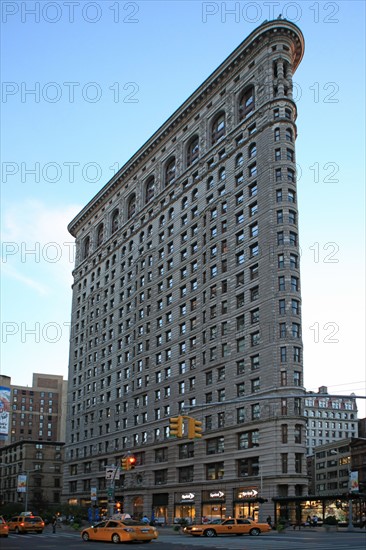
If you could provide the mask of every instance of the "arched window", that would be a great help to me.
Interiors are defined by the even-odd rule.
[[[243,155],[240,153],[236,158],[235,165],[237,168],[243,165],[244,159]]]
[[[97,247],[98,247],[103,243],[104,235],[104,224],[102,223],[98,226],[97,233]]]
[[[239,120],[243,120],[253,112],[255,107],[255,101],[254,86],[251,86],[243,92],[239,102]]]
[[[112,233],[113,233],[118,230],[119,222],[119,210],[117,209],[113,211],[112,218]]]
[[[216,143],[222,139],[225,135],[225,113],[220,113],[214,120],[211,131],[211,141],[212,145]]]
[[[199,155],[199,139],[197,135],[195,135],[190,141],[187,148],[187,166],[189,166],[195,162],[198,159]]]
[[[127,215],[128,219],[131,219],[134,215],[136,211],[136,197],[134,193],[130,198],[128,202],[127,211]]]
[[[248,149],[248,158],[254,158],[256,156],[257,152],[257,150],[256,143],[251,143]]]
[[[173,157],[167,162],[165,170],[165,185],[167,186],[174,182],[175,178],[176,166],[176,162],[175,157]]]
[[[87,258],[89,256],[90,250],[90,238],[88,235],[84,240],[83,245],[82,258],[83,260]]]
[[[145,204],[146,204],[150,201],[151,201],[154,196],[155,188],[155,183],[154,176],[151,176],[148,180],[146,184],[145,191]]]
[[[159,227],[163,227],[165,224],[165,217],[166,216],[162,215],[159,220]]]
[[[206,189],[209,190],[213,188],[214,186],[214,177],[212,176],[210,176],[207,181],[206,185]]]
[[[291,121],[292,117],[292,110],[288,108],[285,108],[285,118],[290,119]]]
[[[198,189],[196,188],[192,190],[191,198],[192,202],[196,200],[198,197]]]
[[[286,141],[288,141],[292,142],[293,140],[293,136],[292,129],[290,128],[286,128],[285,134],[286,138]]]

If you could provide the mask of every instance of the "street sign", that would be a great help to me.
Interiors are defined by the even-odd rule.
[[[96,487],[92,487],[91,490],[91,501],[96,501],[97,499],[97,489]]]
[[[107,480],[114,480],[112,479],[119,480],[120,478],[120,472],[119,467],[109,466],[106,467],[106,472],[105,476]]]

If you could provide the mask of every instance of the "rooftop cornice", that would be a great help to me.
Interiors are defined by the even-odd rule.
[[[76,229],[88,216],[98,206],[114,191],[115,187],[127,179],[140,163],[174,130],[176,126],[186,119],[190,113],[208,96],[221,81],[241,63],[245,56],[257,46],[268,34],[292,33],[296,41],[295,46],[295,57],[293,61],[293,73],[300,63],[304,54],[304,37],[298,26],[291,22],[284,19],[277,19],[272,21],[264,22],[251,33],[187,99],[138,150],[102,188],[69,224],[67,229],[76,238]]]

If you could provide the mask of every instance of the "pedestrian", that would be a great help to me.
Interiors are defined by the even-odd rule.
[[[361,521],[360,529],[361,528],[366,527],[366,514],[364,514],[366,513],[362,514]]]
[[[269,515],[266,520],[269,526],[272,528],[272,519],[270,515]]]
[[[56,533],[57,519],[57,517],[55,516],[53,516],[52,521],[52,525],[53,533]]]
[[[146,513],[142,518],[141,522],[142,521],[145,524],[149,524],[150,522],[149,518],[146,515]]]
[[[314,514],[312,518],[312,523],[314,527],[317,527],[318,522],[318,518],[316,514]]]

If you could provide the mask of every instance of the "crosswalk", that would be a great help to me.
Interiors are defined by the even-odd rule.
[[[64,538],[81,538],[80,532],[64,531],[59,530],[55,534],[50,531],[45,531],[41,534],[31,533],[17,534],[13,533],[9,533],[9,537],[14,538],[18,538],[22,540],[27,539],[35,540],[40,537],[41,539],[48,538],[53,539],[51,538],[57,539],[61,537]]]

